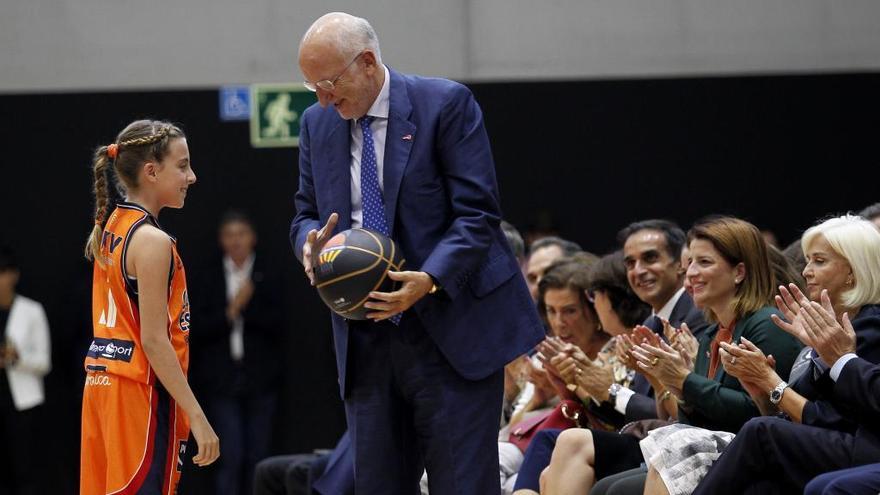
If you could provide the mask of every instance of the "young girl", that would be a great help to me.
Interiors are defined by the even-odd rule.
[[[219,457],[219,441],[187,383],[190,312],[184,269],[173,238],[161,229],[156,218],[163,207],[182,208],[188,187],[196,181],[190,162],[186,138],[180,129],[166,122],[142,120],[130,123],[110,146],[101,146],[95,151],[94,167],[96,204],[95,225],[84,250],[87,258],[94,261],[93,298],[94,338],[85,361],[86,375],[82,419],[81,494],[176,494],[190,428],[198,445],[194,463],[204,467]],[[124,198],[111,212],[108,181],[113,179]]]

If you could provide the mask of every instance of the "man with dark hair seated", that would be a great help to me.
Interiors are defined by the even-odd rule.
[[[529,290],[533,300],[537,301],[537,288],[541,278],[550,265],[560,258],[572,256],[582,251],[580,246],[573,242],[554,236],[548,236],[534,241],[529,247],[529,255],[526,270],[526,279]]]

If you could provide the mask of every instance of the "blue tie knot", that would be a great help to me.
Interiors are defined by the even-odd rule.
[[[374,116],[367,116],[369,115],[359,118],[358,122],[361,127],[362,131],[366,134],[366,133],[371,132],[370,127],[375,118]]]

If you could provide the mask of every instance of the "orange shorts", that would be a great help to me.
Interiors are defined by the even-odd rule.
[[[189,434],[188,418],[159,383],[151,386],[112,374],[89,371],[87,377],[83,396],[80,495],[131,494],[172,495],[176,493]]]

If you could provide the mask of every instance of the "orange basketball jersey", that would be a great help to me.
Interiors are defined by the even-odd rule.
[[[141,345],[140,320],[138,304],[137,281],[127,274],[125,262],[130,240],[136,229],[147,223],[159,227],[158,223],[150,213],[138,205],[130,203],[119,203],[107,221],[103,232],[99,259],[95,259],[93,283],[93,318],[94,338],[85,360],[85,371],[104,372],[128,378],[146,384],[154,384],[155,376]],[[172,237],[172,258],[169,281],[168,318],[168,334],[184,373],[188,373],[189,345],[190,310],[184,268],[176,246],[176,240]]]

